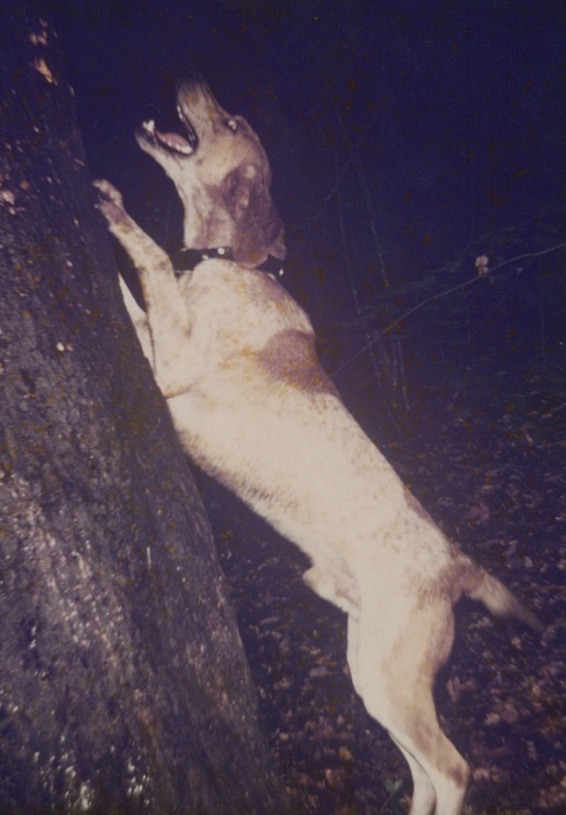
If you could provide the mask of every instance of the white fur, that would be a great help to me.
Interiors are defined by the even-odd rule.
[[[394,470],[349,413],[316,360],[314,331],[306,314],[278,283],[253,267],[270,253],[283,257],[282,239],[269,193],[270,169],[258,139],[246,122],[223,112],[204,84],[192,83],[179,89],[179,108],[199,139],[194,148],[187,142],[178,153],[166,149],[180,137],[156,140],[151,127],[138,137],[141,146],[162,165],[174,182],[186,208],[185,238],[194,249],[214,245],[238,246],[240,261],[208,260],[177,279],[167,256],[125,213],[119,193],[106,181],[96,182],[102,197],[100,205],[113,233],[127,250],[139,273],[147,309],[146,316],[123,286],[124,299],[186,451],[201,467],[222,481],[313,560],[304,580],[313,590],[348,613],[348,660],[354,684],[370,714],[386,727],[408,761],[415,785],[410,815],[460,815],[470,769],[438,727],[432,692],[435,675],[450,653],[454,634],[452,607],[464,591],[486,602],[497,612],[529,616],[502,586],[453,547],[404,486]],[[267,208],[270,217],[258,229]],[[262,210],[250,212],[258,200]]]

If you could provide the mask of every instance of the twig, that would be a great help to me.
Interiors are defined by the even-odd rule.
[[[407,311],[397,319],[393,321],[364,345],[359,351],[348,359],[332,372],[335,375],[356,359],[381,338],[408,317],[431,302],[441,299],[447,296],[491,275],[495,272],[510,264],[518,262],[525,259],[532,259],[566,248],[566,242],[537,252],[527,253],[505,261],[466,281],[438,294],[430,296]]]
[[[336,195],[342,180],[353,161],[352,152],[348,156],[337,175],[336,182],[332,188],[327,194],[318,210],[309,223],[307,230],[296,248],[295,253],[298,253],[303,247],[310,233],[323,214],[329,204]],[[376,113],[362,132],[355,144],[354,150],[357,149],[364,141],[373,125],[377,115]]]
[[[354,145],[350,143],[343,120],[335,104],[334,109],[336,118],[341,129],[344,140],[348,148],[349,157],[354,167],[363,191],[365,198],[370,228],[373,238],[375,247],[379,260],[381,274],[384,287],[388,288],[390,284],[388,277],[380,239],[378,234],[373,204],[370,193],[369,188],[359,152],[360,140]]]
[[[337,201],[338,217],[342,242],[344,262],[347,272],[355,307],[366,338],[366,346],[369,350],[370,358],[376,380],[378,387],[381,379],[379,366],[373,350],[371,337],[362,310],[350,257],[348,250],[342,207],[341,203],[342,197],[338,194]],[[335,158],[337,177],[339,173],[337,155]],[[339,180],[336,185],[339,191]]]

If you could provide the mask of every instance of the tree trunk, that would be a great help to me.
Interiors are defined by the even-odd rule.
[[[62,813],[273,814],[287,811],[258,723],[256,697],[204,511],[164,404],[138,346],[121,301],[109,240],[95,206],[71,98],[52,28],[21,3],[3,0],[0,16],[0,542],[0,813]]]

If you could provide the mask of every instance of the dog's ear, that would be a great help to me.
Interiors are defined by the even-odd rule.
[[[282,260],[286,253],[283,235],[283,225],[269,192],[269,179],[256,165],[248,164],[239,167],[229,174],[224,181],[223,192],[226,205],[235,225],[235,229],[232,245],[233,254],[236,261],[250,267],[261,265],[270,254]]]

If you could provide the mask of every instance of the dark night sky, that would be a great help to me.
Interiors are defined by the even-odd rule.
[[[160,128],[175,128],[174,88],[177,77],[202,72],[225,109],[245,116],[263,139],[274,173],[274,195],[285,222],[289,255],[289,288],[307,308],[326,341],[348,357],[364,344],[360,327],[344,328],[359,317],[345,270],[345,251],[351,260],[362,308],[372,314],[371,331],[421,300],[473,277],[475,256],[489,250],[498,262],[563,242],[564,203],[562,165],[564,138],[564,3],[499,0],[373,2],[366,0],[297,2],[245,0],[170,3],[165,0],[55,2],[48,3],[59,34],[75,93],[80,126],[94,176],[106,176],[123,191],[129,210],[162,244],[175,243],[179,235],[179,214],[173,190],[160,171],[135,145],[132,132],[142,119],[154,118]],[[527,323],[542,269],[528,271],[532,281],[519,296],[517,284],[504,279],[490,303],[496,325],[504,319]],[[442,325],[455,302],[447,297],[437,311],[423,310],[412,323],[417,343],[420,331],[430,334],[430,321]],[[385,317],[378,311],[383,288],[378,258],[382,255],[392,290],[402,294]],[[565,286],[554,281],[547,297],[553,303],[550,324],[563,324]],[[423,290],[406,294],[405,286],[421,281]],[[346,231],[344,241],[340,232],[340,214]]]

